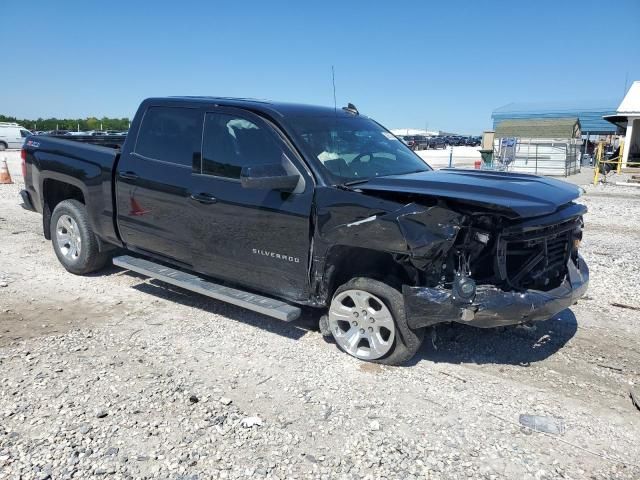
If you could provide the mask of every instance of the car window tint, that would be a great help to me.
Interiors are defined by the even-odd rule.
[[[27,130],[21,129],[20,132],[22,138],[25,138],[31,135],[31,134],[32,133]]]
[[[150,107],[145,113],[135,147],[135,152],[149,158],[191,167],[199,155],[202,127],[202,114],[196,109],[173,107]]]
[[[211,175],[239,179],[242,167],[255,165],[280,164],[283,152],[272,133],[245,119],[228,114],[216,113],[207,113],[205,117],[202,152],[202,173]]]

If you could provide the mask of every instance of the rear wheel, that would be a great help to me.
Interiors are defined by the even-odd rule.
[[[2,151],[6,150],[8,146],[7,145],[6,143],[2,142],[0,142],[0,151]]]
[[[108,260],[109,255],[99,251],[98,241],[89,224],[85,206],[77,200],[66,200],[59,203],[54,209],[51,220],[51,237],[54,250],[60,262],[68,272],[81,275],[96,271],[104,267]]]
[[[391,365],[400,365],[412,358],[419,349],[424,337],[424,329],[412,330],[407,325],[402,294],[394,288],[380,281],[359,277],[347,282],[336,290],[329,309],[328,320],[330,330],[338,346],[348,354],[362,360]]]

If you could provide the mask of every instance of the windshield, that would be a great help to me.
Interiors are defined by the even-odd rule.
[[[297,117],[292,123],[297,134],[302,140],[302,148],[322,165],[335,184],[369,179],[375,177],[401,174],[432,170],[427,164],[395,136],[370,119],[361,117],[327,116],[325,117]]]

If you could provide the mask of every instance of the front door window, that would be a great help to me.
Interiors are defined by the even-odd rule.
[[[241,168],[258,165],[275,164],[280,163],[283,153],[272,133],[267,131],[248,120],[224,113],[207,113],[205,120],[202,151],[203,155],[202,170],[203,174],[234,179],[240,179]]]

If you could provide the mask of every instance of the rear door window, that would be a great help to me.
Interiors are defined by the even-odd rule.
[[[149,107],[144,115],[136,143],[134,152],[147,158],[190,167],[199,164],[200,149],[202,130],[202,112],[196,108],[173,107],[158,107]]]

